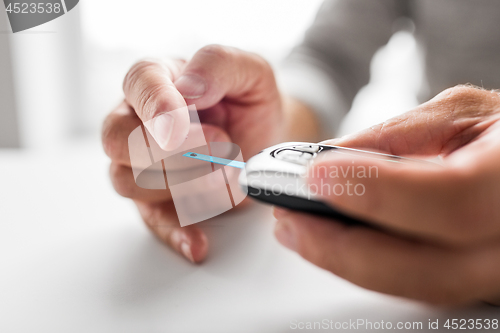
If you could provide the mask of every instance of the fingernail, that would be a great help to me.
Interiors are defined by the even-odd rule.
[[[195,262],[192,254],[191,249],[188,243],[186,242],[182,242],[180,247],[181,249],[182,254],[188,259],[192,262],[194,263]]]
[[[278,207],[274,206],[273,209],[273,214],[276,219],[279,219],[284,216],[290,213],[289,212],[289,211],[285,209]]]
[[[295,235],[289,222],[287,221],[281,220],[276,223],[275,230],[274,232],[277,239],[282,245],[294,251],[298,250],[297,249],[297,243]]]
[[[183,97],[187,99],[194,99],[199,98],[203,96],[206,90],[207,86],[205,80],[201,77],[197,75],[189,74],[188,75],[184,75],[178,78],[174,83],[176,87]]]
[[[150,133],[154,138],[157,143],[161,148],[166,149],[171,137],[173,130],[174,123],[174,119],[172,115],[167,112],[156,117],[145,123],[146,128],[148,129]]]

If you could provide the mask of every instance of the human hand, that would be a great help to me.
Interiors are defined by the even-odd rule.
[[[355,158],[333,156],[318,160],[309,170],[309,183],[334,185],[346,181],[363,184],[365,190],[363,195],[324,195],[320,198],[346,213],[371,223],[379,228],[348,226],[335,221],[279,209],[274,210],[277,221],[275,235],[280,242],[313,263],[367,289],[439,304],[459,304],[482,300],[492,301],[500,299],[500,204],[500,96],[495,92],[460,86],[446,90],[428,102],[407,113],[356,134],[327,142],[336,145],[368,149],[399,155],[443,156],[443,166],[438,167],[391,163]],[[357,179],[350,172],[345,179],[329,178],[326,171],[333,166],[339,167],[358,166],[367,168],[374,165],[378,170],[378,177]]]
[[[282,125],[285,118],[282,103],[270,65],[259,56],[232,48],[213,45],[200,49],[190,61],[175,60],[157,61],[141,61],[131,68],[124,81],[125,101],[109,114],[103,125],[103,148],[112,161],[110,170],[112,182],[118,193],[134,200],[146,224],[161,240],[193,262],[200,262],[207,256],[208,240],[203,231],[195,225],[180,227],[170,190],[149,190],[138,187],[135,183],[131,168],[127,140],[132,130],[155,117],[153,126],[147,128],[160,146],[166,150],[172,150],[180,146],[188,133],[190,124],[188,115],[172,111],[194,103],[198,109],[206,142],[233,142],[239,145],[244,158],[248,158],[264,148],[281,141],[285,130]]]

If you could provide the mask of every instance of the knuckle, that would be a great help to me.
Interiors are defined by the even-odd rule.
[[[137,97],[137,107],[141,113],[142,119],[150,119],[154,117],[156,110],[160,109],[161,97],[164,87],[162,84],[151,84],[141,89]]]
[[[469,115],[470,113],[475,114],[480,110],[482,105],[484,104],[487,99],[484,98],[491,97],[492,93],[481,88],[475,87],[471,85],[458,85],[447,89],[438,95],[439,99],[440,99],[445,103],[452,106],[454,113],[464,114]]]
[[[469,85],[459,85],[452,87],[445,90],[442,93],[446,98],[454,100],[461,100],[470,98],[476,96],[481,90]]]
[[[110,177],[114,188],[117,193],[122,196],[128,198],[133,198],[134,196],[136,184],[135,183],[131,172],[126,172],[126,167],[120,165],[113,162],[110,167]]]
[[[146,60],[142,60],[135,63],[129,70],[125,77],[123,84],[123,89],[125,92],[129,91],[131,87],[135,85],[144,75],[153,70],[159,66],[159,64],[153,61]]]
[[[472,86],[457,86],[452,96],[457,102],[464,106],[475,105],[479,104],[481,102],[484,92],[483,90],[471,87]]]
[[[144,60],[138,62],[131,67],[124,80],[123,89],[128,98],[132,99],[132,102],[139,112],[151,117],[154,113],[161,93],[167,81],[164,79],[165,75],[165,71],[169,72],[162,63],[151,60]]]

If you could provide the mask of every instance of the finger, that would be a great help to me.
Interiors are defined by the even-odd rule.
[[[237,98],[239,103],[247,103],[256,102],[262,98],[269,98],[269,91],[277,91],[274,80],[269,80],[273,75],[272,69],[266,61],[257,55],[239,50],[234,48],[217,45],[209,45],[199,50],[193,57],[182,71],[182,75],[173,82],[179,91],[189,103],[195,102],[198,109],[206,109],[213,106],[224,98],[229,100]]]
[[[131,167],[116,163],[111,163],[110,170],[110,176],[113,186],[117,193],[124,197],[147,202],[161,202],[172,199],[172,195],[169,188],[163,189],[145,189],[137,185]],[[163,178],[163,170],[153,171],[149,171],[147,170],[143,172],[149,172],[153,173],[157,172],[161,172]],[[156,180],[158,177],[154,177]]]
[[[464,86],[458,86],[446,90],[427,102],[408,112],[360,132],[337,139],[324,141],[323,143],[335,145],[372,149],[398,155],[422,154],[427,155],[447,154],[469,142],[484,130],[483,123],[491,113],[495,111],[500,101],[498,94],[487,91]]]
[[[123,102],[107,116],[104,122],[102,130],[102,142],[105,153],[116,163],[128,166],[130,166],[130,160],[128,144],[128,138],[131,132],[137,127],[142,125],[142,123],[134,111],[126,102]]]
[[[189,260],[194,263],[199,263],[206,258],[208,250],[208,240],[204,232],[199,228],[193,225],[184,227],[180,227],[173,202],[165,202],[152,204],[139,201],[135,201],[141,215],[146,224],[158,238]]]
[[[162,149],[167,150],[173,150],[180,146],[184,141],[189,131],[189,115],[185,101],[172,82],[178,75],[181,69],[184,65],[184,61],[178,61],[143,61],[139,62],[132,67],[124,79],[123,88],[126,100],[133,108],[146,127]]]
[[[478,195],[476,189],[481,189],[481,183],[475,180],[473,173],[465,168],[448,165],[442,166],[402,164],[351,157],[327,157],[318,161],[309,170],[308,180],[311,192],[317,195],[318,200],[324,201],[347,214],[392,230],[415,236],[456,243],[469,243],[496,236],[498,227],[492,223],[483,225],[477,219],[485,214],[479,211],[485,206],[481,201],[485,194]],[[475,220],[479,223],[470,223]]]
[[[443,248],[400,238],[371,229],[362,227],[350,227],[334,221],[315,217],[309,215],[285,212],[278,215],[275,234],[280,243],[297,252],[308,261],[362,287],[379,292],[440,304],[459,304],[475,301],[498,290],[498,282],[492,281],[500,276],[499,270],[494,263],[500,256],[498,248],[485,259],[485,250],[468,252]],[[490,274],[485,278],[484,273]]]

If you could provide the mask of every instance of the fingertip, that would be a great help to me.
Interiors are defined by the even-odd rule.
[[[192,237],[193,241],[191,242],[191,246],[192,262],[196,263],[200,263],[206,259],[208,252],[208,239],[205,233],[200,229],[196,227],[196,231]]]
[[[192,262],[195,263],[194,257],[193,256],[191,247],[189,243],[187,242],[182,242],[180,246],[180,251],[184,256],[185,257]]]
[[[174,249],[188,260],[193,263],[199,263],[203,261],[206,257],[208,250],[208,239],[203,231],[196,227],[184,227],[173,231],[170,237],[170,242],[173,249]]]

